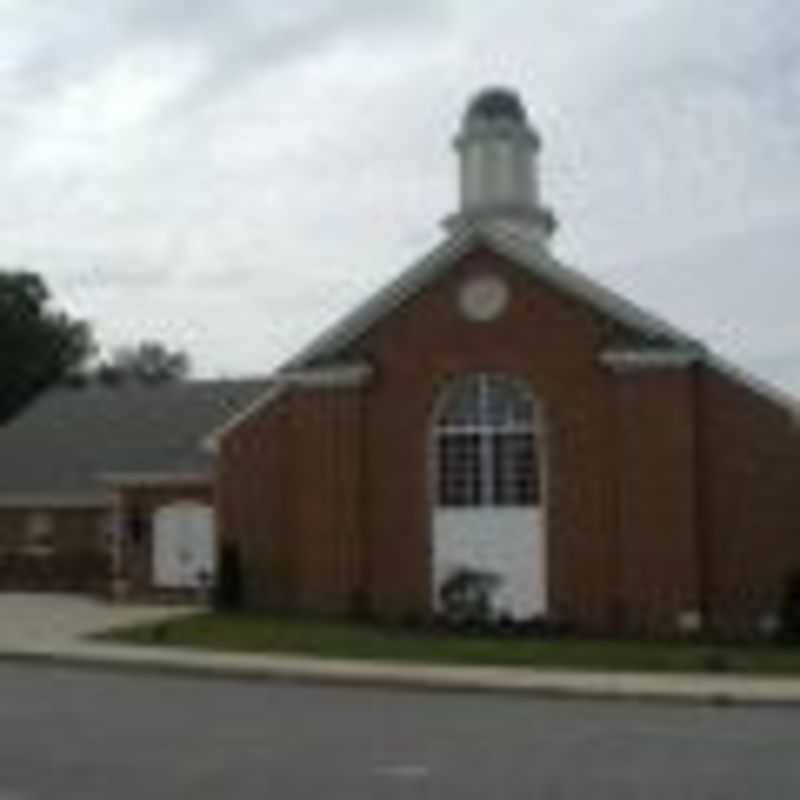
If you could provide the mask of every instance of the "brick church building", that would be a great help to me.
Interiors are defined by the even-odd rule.
[[[800,408],[794,400],[724,361],[692,337],[557,261],[548,249],[556,218],[541,202],[537,168],[540,140],[515,92],[489,88],[471,101],[455,144],[460,164],[460,210],[446,221],[444,241],[276,372],[260,398],[215,431],[217,531],[221,545],[238,552],[247,606],[345,614],[361,607],[384,619],[436,613],[444,584],[459,570],[472,569],[494,574],[493,610],[517,618],[549,617],[569,622],[581,630],[605,634],[712,629],[746,632],[772,624],[788,573],[800,568]]]

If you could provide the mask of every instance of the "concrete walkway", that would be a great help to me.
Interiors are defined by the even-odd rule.
[[[558,697],[585,697],[685,702],[800,705],[800,679],[698,674],[619,673],[500,667],[451,666],[316,658],[277,654],[222,653],[188,649],[116,644],[85,640],[87,636],[112,627],[151,622],[198,612],[193,607],[116,605],[74,596],[0,594],[0,658],[21,661],[246,679],[262,679],[345,685],[360,685],[437,690],[502,692]]]
[[[70,645],[90,634],[107,629],[157,621],[199,611],[196,607],[117,604],[78,594],[36,593],[17,593],[1,592],[0,597],[0,654],[22,650],[30,647]]]
[[[619,673],[543,670],[500,667],[436,666],[403,663],[333,660],[275,654],[222,653],[185,649],[75,641],[28,644],[0,654],[0,658],[81,666],[255,680],[279,680],[320,684],[357,685],[435,690],[500,692],[555,697],[571,697],[727,704],[771,704],[800,705],[800,680],[792,678],[754,678],[734,675]]]

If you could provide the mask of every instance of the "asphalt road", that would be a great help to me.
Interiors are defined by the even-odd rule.
[[[0,664],[0,800],[111,800],[177,798],[207,799],[406,798],[439,800],[481,798],[629,800],[633,798],[727,800],[760,798],[795,800],[800,796],[800,710],[771,708],[749,709],[535,700],[508,696],[422,693],[299,686],[114,673]]]

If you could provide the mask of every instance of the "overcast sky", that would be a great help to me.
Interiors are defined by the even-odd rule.
[[[90,321],[107,347],[152,336],[189,350],[201,375],[264,373],[439,240],[438,223],[456,204],[456,163],[450,145],[467,99],[486,83],[518,87],[545,142],[542,160],[546,199],[562,221],[554,252],[564,260],[707,340],[711,345],[785,387],[800,392],[800,8],[796,0],[414,0],[301,0],[287,5],[254,0],[0,0],[0,152],[4,153],[0,202],[0,265],[28,267],[44,274],[59,302]]]

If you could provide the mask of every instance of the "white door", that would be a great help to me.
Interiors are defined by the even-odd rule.
[[[433,430],[434,480],[435,484],[432,526],[432,588],[434,609],[442,610],[442,589],[450,578],[465,570],[492,576],[496,583],[491,595],[493,615],[522,619],[543,615],[547,611],[546,520],[541,498],[540,413],[526,384],[519,379],[489,374],[475,374],[453,381],[445,390],[437,410]]]
[[[433,564],[436,608],[441,610],[440,591],[448,578],[465,569],[496,576],[499,582],[492,596],[492,609],[495,615],[507,615],[514,619],[523,620],[545,614],[546,607],[544,545],[542,512],[538,509],[454,510],[445,508],[436,510],[434,518],[434,551]]]
[[[153,536],[153,581],[155,586],[163,588],[199,588],[214,575],[215,561],[214,522],[213,509],[208,505],[189,502],[181,502],[160,508],[154,515]]]

